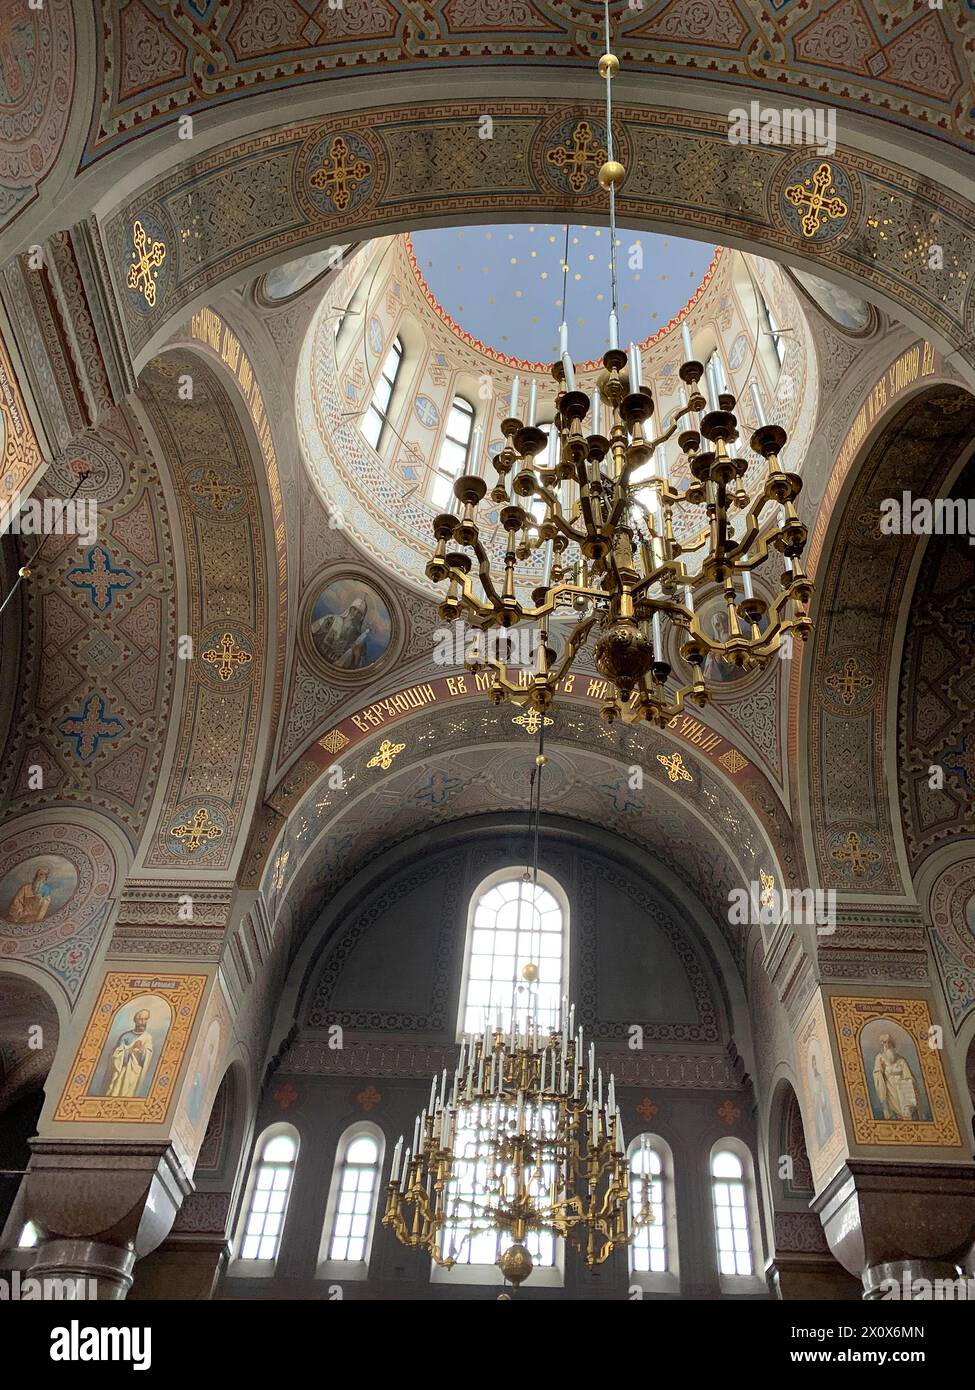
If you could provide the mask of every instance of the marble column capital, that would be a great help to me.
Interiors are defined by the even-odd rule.
[[[850,1157],[810,1206],[820,1217],[831,1252],[844,1268],[860,1278],[873,1267],[913,1260],[942,1261],[951,1265],[963,1263],[975,1239],[975,1166],[925,1162],[911,1163]]]
[[[127,1142],[119,1139],[66,1139],[50,1137],[31,1141],[32,1156],[24,1181],[24,1218],[33,1221],[48,1239],[91,1240],[103,1245],[130,1248],[138,1258],[156,1248],[170,1231],[183,1199],[193,1188],[168,1140]]]

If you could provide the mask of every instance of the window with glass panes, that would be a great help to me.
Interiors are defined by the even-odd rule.
[[[630,1247],[630,1268],[635,1272],[666,1273],[668,1268],[668,1255],[663,1163],[660,1153],[650,1145],[643,1147],[638,1140],[630,1159],[630,1195],[631,1221],[643,1211],[645,1203],[650,1206],[653,1221],[635,1232]]]
[[[367,1257],[374,1208],[378,1189],[381,1159],[380,1145],[373,1136],[360,1134],[350,1140],[346,1147],[342,1161],[341,1175],[328,1250],[328,1259],[340,1261],[364,1261]]]
[[[713,1200],[719,1273],[728,1276],[751,1276],[754,1271],[751,1243],[747,1190],[744,1163],[735,1153],[725,1150],[714,1154],[711,1167]]]
[[[493,1173],[486,1149],[478,1145],[478,1126],[470,1111],[460,1108],[454,1143],[456,1159],[445,1192],[446,1221],[441,1233],[441,1253],[444,1258],[452,1257],[458,1265],[494,1265],[503,1249],[511,1243],[512,1237],[495,1229],[479,1230],[475,1219],[477,1207],[492,1206],[505,1179],[510,1192],[514,1174],[503,1168]],[[537,1267],[554,1267],[556,1260],[556,1237],[550,1231],[527,1231],[524,1242]],[[496,1134],[516,1121],[516,1106],[498,1102],[481,1106],[481,1122],[487,1135]],[[537,1165],[528,1167],[524,1176],[530,1195],[543,1201],[550,1193],[555,1174],[554,1165],[543,1159]],[[527,1132],[543,1132],[547,1128],[554,1130],[557,1118],[554,1106],[533,1107],[525,1105],[525,1120]]]
[[[565,926],[562,910],[554,895],[540,883],[535,888],[529,879],[512,877],[494,884],[479,894],[472,915],[466,977],[462,994],[461,1033],[482,1033],[486,1022],[494,1026],[499,1017],[505,1030],[510,1027],[513,1001],[523,1010],[527,1003],[522,972],[526,963],[538,964],[538,980],[533,992],[537,995],[538,1020],[543,1029],[560,1027],[565,961]]]
[[[388,421],[388,413],[393,392],[403,359],[403,343],[397,334],[387,353],[369,406],[362,421],[361,430],[366,439],[374,449],[379,450]]]
[[[274,1260],[277,1255],[292,1182],[297,1151],[297,1142],[290,1135],[278,1135],[267,1140],[262,1150],[254,1180],[244,1236],[239,1257],[245,1260]]]
[[[431,501],[435,507],[442,508],[451,506],[453,499],[452,487],[454,480],[464,472],[468,462],[475,413],[473,406],[461,397],[455,395],[450,408],[443,437],[434,468]]]

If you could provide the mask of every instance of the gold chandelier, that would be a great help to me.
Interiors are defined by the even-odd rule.
[[[599,1265],[653,1218],[648,1164],[642,1167],[642,1206],[631,1213],[629,1172],[613,1075],[605,1088],[592,1043],[584,1066],[583,1030],[573,1033],[573,1014],[563,1000],[563,1028],[540,1032],[536,1014],[526,1017],[524,1029],[486,1026],[483,1035],[463,1039],[452,1084],[445,1068],[438,1087],[434,1077],[429,1105],[416,1120],[412,1146],[404,1149],[402,1135],[394,1151],[384,1222],[405,1245],[425,1250],[438,1265],[451,1269],[466,1246],[482,1232],[495,1232],[508,1243],[496,1260],[506,1280],[518,1287],[535,1266],[525,1238],[541,1231],[567,1239],[582,1251],[588,1265]],[[538,967],[527,965],[524,974],[530,980]]]
[[[465,617],[477,631],[535,623],[537,640],[532,678],[512,679],[504,655],[466,663],[471,669],[490,668],[489,699],[547,709],[581,648],[594,636],[594,663],[616,692],[601,708],[604,720],[667,722],[680,712],[687,697],[703,707],[710,695],[702,670],[709,655],[742,666],[765,665],[791,633],[804,641],[813,629],[807,611],[813,588],[800,563],[808,532],[794,510],[802,479],[779,464],[787,432],[766,420],[758,387],[751,385],[758,424],[749,445],[767,463],[764,485],[751,496],[743,487],[749,460],[732,451],[739,438],[736,402],[717,363],[706,368],[693,358],[689,332],[683,328],[680,404],[656,438],[646,437],[655,403],[642,381],[639,349],[620,350],[617,315],[615,195],[627,172],[613,155],[611,82],[620,65],[610,48],[608,3],[605,8],[606,51],[598,65],[606,84],[607,158],[598,180],[609,193],[611,297],[608,350],[592,398],[576,386],[565,320],[560,328],[560,359],[551,368],[556,387],[551,442],[536,422],[537,390],[532,382],[525,419],[519,413],[519,380],[514,377],[490,498],[506,536],[503,582],[496,584],[476,515],[488,491],[480,451],[452,487],[462,514],[440,514],[433,521],[435,548],[425,570],[430,581],[448,585],[438,611],[447,622]],[[711,585],[720,587],[727,610],[727,638],[719,641],[701,627],[698,599]],[[661,447],[676,435],[693,480],[683,494],[671,488]],[[777,552],[783,562],[775,595],[770,604],[754,593],[752,573]],[[675,690],[665,687],[672,673],[664,637],[664,619],[677,629],[688,679]],[[704,507],[708,525],[690,542],[675,538],[674,507]],[[575,619],[560,657],[551,643],[550,622],[565,614]],[[541,580],[524,596],[530,577],[518,584],[515,565],[528,560],[537,576],[539,552],[543,559]],[[635,478],[656,457],[654,476]],[[736,536],[730,512],[745,513]],[[693,573],[685,561],[699,556]]]

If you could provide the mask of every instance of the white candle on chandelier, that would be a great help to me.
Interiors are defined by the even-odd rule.
[[[517,418],[517,414],[519,399],[519,377],[516,373],[512,378],[510,394],[508,414],[509,418]]]
[[[750,600],[754,598],[754,592],[752,574],[750,570],[746,569],[742,571],[742,579],[744,598]]]
[[[665,447],[662,443],[657,446],[656,455],[656,464],[657,474],[669,488],[669,480],[667,456]]]
[[[712,409],[717,409],[718,403],[718,391],[717,376],[715,364],[715,358],[713,354],[709,360],[706,367],[706,376],[708,388],[709,403]]]
[[[391,1180],[398,1180],[404,1140],[402,1135],[400,1135],[394,1148],[391,1166]]]
[[[659,662],[663,660],[664,646],[662,627],[662,620],[660,612],[655,610],[652,615],[651,621],[653,640],[654,657],[655,661]]]
[[[543,562],[543,567],[542,586],[548,588],[551,584],[554,559],[554,545],[553,540],[549,539],[545,544]]]
[[[684,600],[685,606],[693,616],[695,610],[695,606],[693,589],[691,585],[684,586]]]
[[[614,308],[610,313],[608,326],[609,346],[610,350],[618,350],[619,344],[618,317]]]
[[[468,457],[468,473],[481,477],[483,473],[483,427],[476,424],[473,428]]]
[[[713,356],[713,360],[715,369],[715,381],[719,395],[727,393],[728,389],[728,384],[723,362],[720,352],[716,350]]]
[[[420,1118],[416,1116],[414,1124],[413,1144],[412,1146],[413,1150],[417,1150],[418,1146],[420,1127]]]
[[[558,466],[559,460],[560,442],[559,431],[554,420],[548,427],[547,467],[553,470]]]
[[[530,426],[534,426],[536,422],[537,406],[537,396],[538,388],[537,381],[533,379],[530,384],[529,389],[527,412],[525,423]]]
[[[568,351],[568,331],[567,322],[563,320],[559,328],[559,356],[560,360]]]
[[[681,328],[682,342],[685,361],[689,361],[694,360],[692,344],[689,330],[686,322],[683,322]]]
[[[576,388],[574,368],[570,354],[566,351],[561,356],[561,360],[563,369],[565,386],[566,390],[573,392]]]
[[[639,390],[642,384],[642,369],[639,348],[631,341],[628,348],[628,367],[630,391],[635,392]]]
[[[767,425],[767,421],[761,395],[757,383],[753,381],[750,385],[750,391],[759,427]]]
[[[400,1176],[401,1183],[405,1183],[408,1177],[412,1150],[408,1147],[405,1151],[403,1157],[402,1168]]]
[[[434,1077],[431,1084],[431,1087],[429,1103],[429,1108],[432,1110],[435,1104],[436,1090],[436,1077]]]
[[[592,424],[592,433],[598,436],[602,436],[603,432],[603,407],[602,398],[597,387],[593,395],[591,408]]]

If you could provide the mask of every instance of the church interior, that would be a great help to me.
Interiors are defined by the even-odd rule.
[[[424,0],[0,0],[0,1282],[84,1281],[98,1300],[149,1302],[572,1300],[769,1305],[975,1297],[975,89],[972,0]]]

